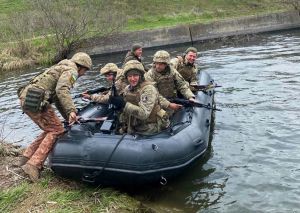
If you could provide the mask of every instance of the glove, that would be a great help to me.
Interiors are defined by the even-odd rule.
[[[121,110],[122,109],[125,107],[126,103],[123,98],[122,96],[111,96],[109,99],[109,103],[115,106],[117,110]]]

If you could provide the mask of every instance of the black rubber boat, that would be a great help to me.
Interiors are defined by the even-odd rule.
[[[210,126],[212,117],[212,109],[193,107],[187,107],[176,113],[173,118],[171,127],[165,131],[153,136],[129,135],[117,135],[112,132],[103,130],[107,123],[99,122],[90,122],[74,125],[63,136],[59,138],[55,146],[49,156],[49,163],[52,170],[59,175],[82,180],[86,182],[97,183],[112,185],[120,185],[143,184],[151,182],[164,184],[171,178],[179,174],[190,165],[205,152],[208,146]],[[104,117],[109,112],[108,105],[90,103],[78,113],[85,119]],[[206,92],[198,92],[196,99],[200,103],[213,105],[213,100],[214,92],[212,88]],[[209,74],[205,72],[200,72],[199,77],[199,85],[206,85],[213,82]]]

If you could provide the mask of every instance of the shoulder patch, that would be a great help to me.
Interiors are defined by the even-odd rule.
[[[72,85],[75,83],[78,77],[78,76],[72,73],[70,77],[70,81]]]
[[[143,102],[147,102],[148,98],[147,95],[142,95],[141,100]]]

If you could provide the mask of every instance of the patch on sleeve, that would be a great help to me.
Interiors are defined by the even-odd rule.
[[[143,102],[147,102],[148,100],[148,99],[147,95],[142,95],[141,100]]]
[[[76,82],[77,78],[77,75],[73,74],[71,74],[70,81],[72,85]]]

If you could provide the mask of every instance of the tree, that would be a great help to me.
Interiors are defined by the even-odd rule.
[[[53,60],[56,62],[67,57],[69,53],[79,47],[83,39],[95,36],[108,35],[113,33],[122,29],[127,20],[122,7],[117,0],[112,0],[108,1],[104,0],[91,0],[87,1],[79,0],[29,0],[28,2],[31,6],[32,10],[37,14],[39,20],[36,31],[40,33],[40,35],[45,37],[48,41],[55,49],[57,53]]]

